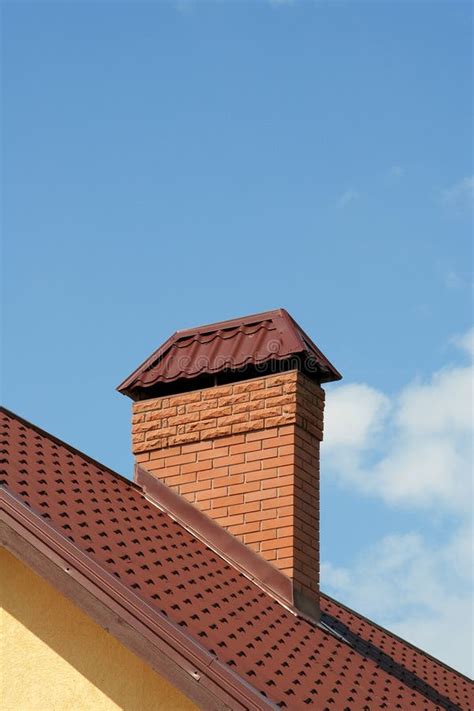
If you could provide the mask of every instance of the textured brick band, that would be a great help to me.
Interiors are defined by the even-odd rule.
[[[324,390],[296,370],[287,373],[134,403],[132,434],[136,461],[210,516],[283,571],[304,591],[317,595],[319,579],[319,449],[323,426]]]

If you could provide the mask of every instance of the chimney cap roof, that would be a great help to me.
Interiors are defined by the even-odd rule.
[[[176,332],[166,341],[129,376],[116,389],[135,400],[142,398],[142,393],[161,385],[167,385],[180,380],[192,380],[200,376],[242,371],[249,366],[259,367],[265,364],[286,362],[293,357],[298,357],[298,367],[310,377],[322,383],[341,379],[341,375],[285,309],[278,309],[231,320],[218,322]]]

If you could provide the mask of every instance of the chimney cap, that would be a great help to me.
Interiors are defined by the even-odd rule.
[[[185,380],[189,381],[204,376],[216,375],[220,373],[244,373],[249,366],[257,369],[269,364],[285,364],[295,358],[295,366],[320,383],[340,380],[341,375],[284,308],[178,331],[177,331],[118,386],[117,390],[135,400],[143,399],[145,393],[150,393],[160,387]]]

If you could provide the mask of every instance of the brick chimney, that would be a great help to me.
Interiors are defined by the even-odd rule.
[[[324,392],[320,383],[340,379],[340,375],[286,311],[279,310],[177,332],[119,386],[118,390],[133,399],[132,440],[136,463],[207,515],[280,570],[292,581],[295,594],[317,601],[319,593],[319,451],[323,433]]]

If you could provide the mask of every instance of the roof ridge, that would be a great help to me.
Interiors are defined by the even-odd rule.
[[[79,449],[26,419],[4,406],[0,404],[0,413],[3,413],[35,431],[42,436],[59,445],[67,449],[72,453],[82,457],[90,463],[100,469],[121,480],[136,490],[141,491],[141,489],[137,483],[112,469],[106,465],[100,462]]]
[[[270,317],[276,315],[280,315],[285,310],[282,308],[279,308],[270,310],[247,315],[248,316],[236,317],[220,321],[203,324],[196,326],[178,330],[172,335],[177,335],[181,336],[188,332],[193,332],[212,327],[214,329],[212,330],[221,328],[227,324],[237,323],[250,322],[257,319],[262,320],[266,317]]]
[[[401,642],[405,645],[411,648],[418,653],[429,658],[441,666],[445,667],[449,671],[466,679],[467,681],[472,682],[473,680],[468,676],[456,669],[407,640],[401,637],[390,630],[362,614],[345,604],[334,598],[327,593],[320,591],[320,595],[337,606],[342,608],[349,613],[378,629],[385,634]]]

